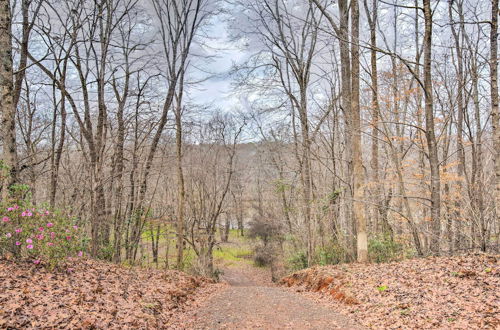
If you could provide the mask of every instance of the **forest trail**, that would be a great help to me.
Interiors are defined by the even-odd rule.
[[[273,285],[262,279],[262,270],[248,265],[235,265],[223,269],[224,273],[221,277],[222,281],[228,283],[227,287],[212,298],[197,311],[194,317],[195,329],[363,329],[359,325],[343,316],[331,308],[322,305],[299,294]]]

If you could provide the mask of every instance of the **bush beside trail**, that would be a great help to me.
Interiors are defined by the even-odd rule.
[[[35,264],[42,264],[54,268],[64,263],[70,258],[83,257],[85,247],[85,235],[74,220],[58,212],[50,211],[46,208],[33,206],[23,201],[0,207],[0,256],[11,260],[24,261],[29,261]]]

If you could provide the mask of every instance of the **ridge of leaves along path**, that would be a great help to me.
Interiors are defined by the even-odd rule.
[[[320,304],[297,293],[276,286],[265,280],[262,274],[265,270],[257,269],[248,265],[241,264],[223,269],[222,280],[228,284],[226,288],[217,293],[196,311],[192,314],[191,323],[187,328],[198,329],[364,329],[353,321],[340,314],[330,307]]]

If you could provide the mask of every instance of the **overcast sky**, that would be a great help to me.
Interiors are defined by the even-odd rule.
[[[231,82],[230,71],[234,63],[239,64],[246,58],[248,54],[245,49],[230,41],[227,22],[225,20],[223,15],[219,15],[212,18],[210,27],[207,33],[210,38],[203,47],[204,52],[210,59],[205,63],[199,63],[195,64],[198,69],[196,75],[203,78],[209,77],[201,83],[191,87],[189,92],[190,100],[196,104],[211,105],[215,108],[219,108],[225,111],[232,111],[234,107],[238,105],[239,101],[232,91]]]

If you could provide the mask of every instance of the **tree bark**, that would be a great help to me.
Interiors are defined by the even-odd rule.
[[[182,102],[184,79],[184,71],[182,71],[179,83],[179,92],[177,96],[177,104],[175,112],[176,138],[176,157],[178,188],[177,196],[178,200],[177,211],[177,266],[178,270],[183,268],[184,233],[184,219],[185,197],[185,189],[182,159]]]
[[[381,195],[379,177],[379,122],[380,110],[378,98],[378,77],[377,54],[376,48],[377,46],[376,30],[378,15],[378,9],[377,0],[372,0],[371,9],[371,13],[366,0],[364,0],[364,4],[370,30],[370,44],[372,48],[370,52],[371,80],[371,103],[372,119],[371,124],[372,128],[371,137],[371,164],[373,185],[375,186],[373,199],[375,206],[374,204],[372,212],[373,218],[371,228],[377,230],[379,226],[381,205],[382,200]]]
[[[465,86],[464,71],[463,48],[460,42],[460,36],[464,31],[463,17],[462,12],[461,3],[458,4],[459,19],[460,23],[458,32],[455,26],[453,16],[453,2],[450,0],[448,10],[453,38],[455,43],[455,51],[457,56],[456,71],[458,84],[457,97],[457,111],[458,111],[456,120],[457,134],[457,140],[456,138],[458,160],[457,173],[460,178],[465,178],[465,162],[466,162],[464,145],[463,142],[463,124],[465,111],[464,98],[464,88]],[[462,225],[460,207],[460,202],[456,198],[454,208],[454,214],[453,219],[450,219],[451,223],[455,223],[456,231],[455,238],[459,237],[461,231]],[[460,243],[461,239],[454,239],[451,249],[457,248]],[[462,181],[457,181],[457,186],[460,196],[462,191]]]
[[[433,254],[439,254],[440,247],[441,219],[441,195],[440,191],[441,187],[439,168],[438,148],[435,134],[435,130],[433,106],[432,67],[432,14],[430,0],[424,0],[424,19],[425,23],[424,44],[424,83],[425,105],[425,121],[426,125],[425,129],[430,167],[431,213],[432,236],[430,242],[430,247]]]
[[[496,182],[495,183],[495,215],[498,219],[500,216],[500,116],[499,103],[498,80],[498,28],[499,0],[492,0],[491,3],[492,7],[491,16],[490,45],[490,78],[491,82],[490,86],[491,100],[491,109],[492,125],[494,149],[494,162]]]
[[[14,91],[12,45],[11,27],[10,0],[0,0],[0,95],[0,109],[2,116],[3,164],[6,168],[8,172],[2,190],[2,197],[4,201],[8,198],[10,187],[18,182],[18,173],[17,168],[18,163],[16,143],[16,129],[15,125],[16,115],[16,107],[14,101]]]
[[[360,94],[360,77],[359,50],[359,9],[358,0],[351,0],[351,17],[352,21],[351,32],[352,79],[351,77],[352,88],[351,93],[352,101],[351,105],[352,131],[352,152],[353,174],[353,196],[354,200],[353,205],[353,218],[356,223],[357,247],[357,258],[358,262],[368,262],[368,245],[367,240],[365,210],[363,202],[364,198],[364,172],[361,151],[362,144],[361,131]]]

